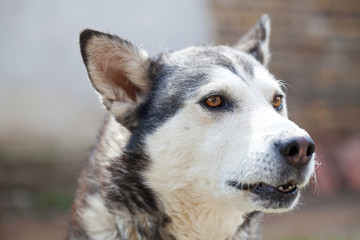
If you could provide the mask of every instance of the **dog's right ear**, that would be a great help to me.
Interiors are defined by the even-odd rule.
[[[100,95],[102,101],[106,108],[116,119],[119,122],[130,130],[137,126],[137,121],[135,111],[136,107],[143,99],[149,90],[149,79],[148,74],[149,58],[146,52],[139,49],[128,41],[117,36],[112,35],[88,29],[80,33],[80,43],[81,53],[88,72],[89,77],[93,86]]]
[[[269,44],[270,34],[271,29],[270,24],[271,22],[269,17],[267,14],[263,14],[256,24],[243,36],[235,47],[239,50],[245,51],[250,54],[263,65],[266,66],[268,65],[270,58]]]

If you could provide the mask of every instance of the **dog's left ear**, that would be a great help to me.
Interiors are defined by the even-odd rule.
[[[235,48],[246,52],[252,55],[261,63],[265,66],[269,63],[270,57],[269,47],[270,27],[270,19],[267,14],[263,14],[261,18],[258,21],[253,28],[248,31],[239,41]]]
[[[149,58],[146,52],[138,48],[125,39],[116,36],[93,30],[87,29],[80,34],[80,43],[81,53],[88,72],[89,77],[94,88],[100,94],[102,102],[111,115],[119,122],[130,130],[134,129],[137,125],[136,108],[147,95],[150,87],[150,82],[148,74],[149,62]]]

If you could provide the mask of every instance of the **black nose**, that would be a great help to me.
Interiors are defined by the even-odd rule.
[[[298,137],[282,142],[278,145],[280,153],[284,156],[287,162],[291,165],[297,168],[300,168],[308,163],[312,157],[315,151],[315,145],[311,138],[309,137]]]

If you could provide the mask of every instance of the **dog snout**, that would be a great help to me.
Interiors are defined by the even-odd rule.
[[[286,159],[287,163],[294,167],[299,169],[304,166],[308,164],[312,157],[315,151],[315,145],[312,139],[308,136],[303,136],[305,137],[296,137],[279,143],[278,146],[280,152],[284,157]]]

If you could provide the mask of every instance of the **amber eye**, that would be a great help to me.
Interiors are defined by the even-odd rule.
[[[219,96],[216,95],[208,97],[205,101],[208,106],[212,108],[214,108],[222,106],[223,102],[222,98]]]
[[[275,95],[272,102],[274,108],[278,110],[280,110],[282,106],[282,102],[283,96],[281,95]]]

